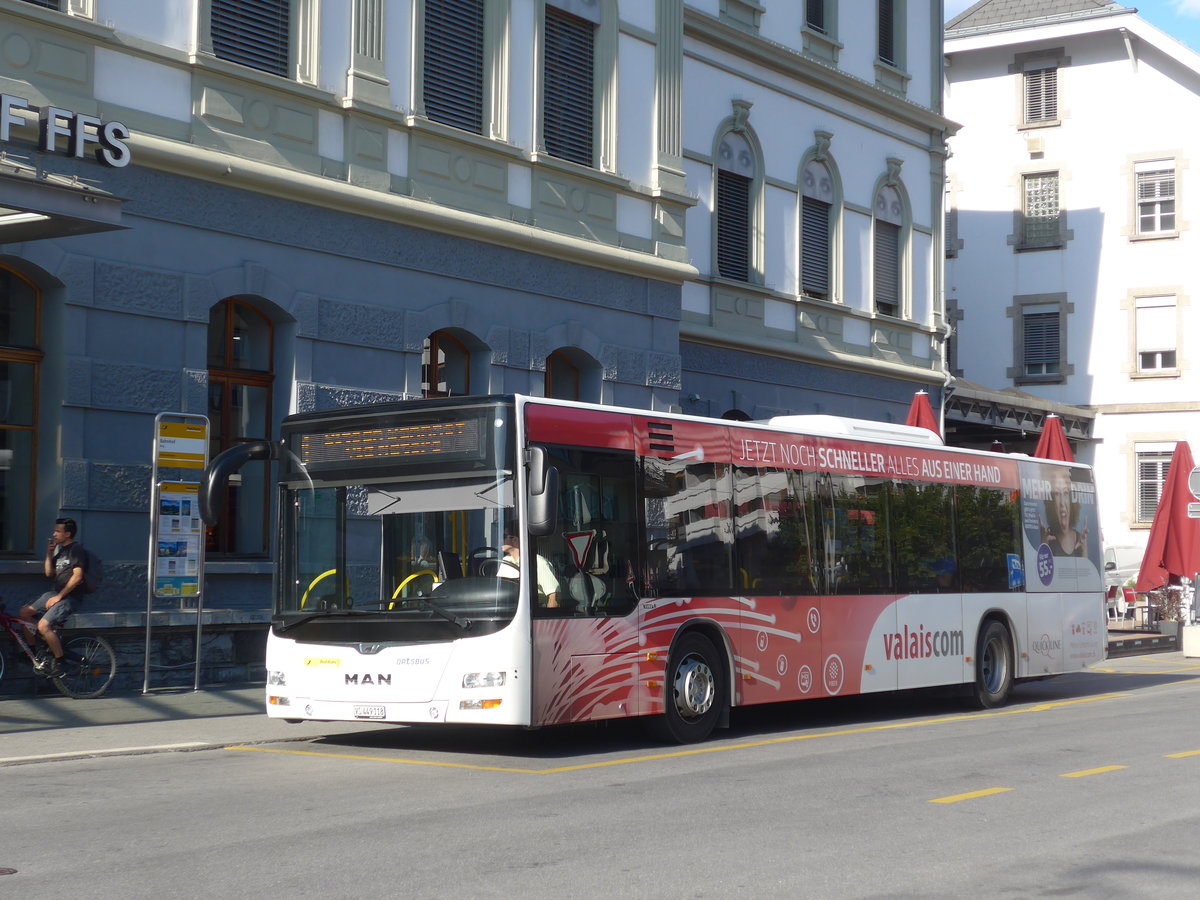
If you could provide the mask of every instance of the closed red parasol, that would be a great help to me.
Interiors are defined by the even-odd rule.
[[[1179,441],[1173,454],[1156,510],[1135,588],[1139,593],[1164,586],[1173,577],[1193,577],[1200,569],[1200,519],[1188,518],[1188,505],[1195,501],[1187,483],[1194,468],[1193,456],[1187,441]]]
[[[928,395],[925,391],[918,391],[914,395],[905,423],[905,425],[925,428],[940,436],[940,431],[937,419],[933,412]]]
[[[1074,462],[1075,458],[1066,437],[1060,417],[1050,413],[1045,419],[1043,430],[1033,455],[1039,458],[1069,462]]]

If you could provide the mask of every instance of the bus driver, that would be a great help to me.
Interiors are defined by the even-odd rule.
[[[540,605],[552,608],[558,608],[559,582],[549,562],[541,554],[536,554],[536,568],[538,599]],[[503,561],[497,573],[500,577],[514,579],[519,578],[520,550],[516,537],[512,535],[505,535],[502,545]]]

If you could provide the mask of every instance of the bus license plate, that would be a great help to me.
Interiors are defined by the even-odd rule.
[[[353,709],[355,718],[366,719],[381,719],[385,718],[386,711],[384,706],[380,705],[362,706],[364,705],[355,705]]]

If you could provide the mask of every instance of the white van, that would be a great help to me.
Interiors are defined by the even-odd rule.
[[[1128,545],[1105,546],[1103,555],[1105,582],[1106,586],[1124,586],[1128,580],[1137,578],[1145,551],[1144,547]]]

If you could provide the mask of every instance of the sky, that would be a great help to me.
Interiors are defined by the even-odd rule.
[[[1117,0],[1122,6],[1137,9],[1139,16],[1170,36],[1200,52],[1200,0]],[[944,0],[945,19],[948,20],[974,4],[977,0]]]

